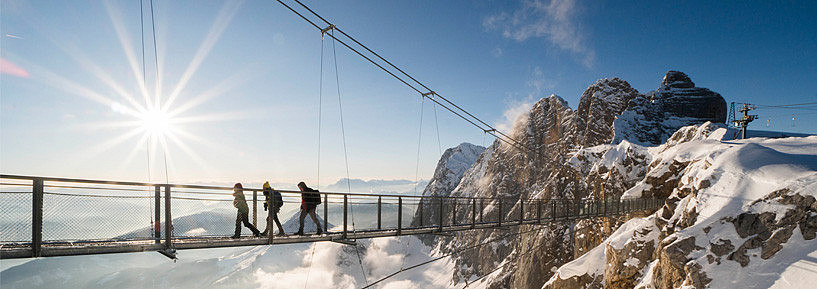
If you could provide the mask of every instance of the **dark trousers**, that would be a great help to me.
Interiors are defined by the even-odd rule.
[[[314,205],[310,205],[302,206],[299,217],[299,232],[303,231],[304,224],[304,220],[307,214],[311,217],[317,228],[316,232],[321,232],[322,230],[321,225],[317,217],[315,211],[317,206],[316,204]]]
[[[279,230],[279,233],[283,234],[284,230],[279,220],[277,215],[278,209],[274,209],[270,208],[268,212],[267,221],[267,227],[263,233],[261,234],[267,234],[271,229],[272,231],[272,226],[273,222],[276,224]]]
[[[237,214],[236,221],[235,233],[234,236],[240,236],[241,230],[241,225],[242,223],[252,231],[254,235],[259,235],[260,233],[258,229],[256,228],[249,222],[248,217],[248,213],[243,213],[239,211]]]

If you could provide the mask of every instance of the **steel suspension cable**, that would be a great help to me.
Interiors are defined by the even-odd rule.
[[[418,145],[416,157],[415,183],[414,190],[414,195],[417,196],[417,186],[419,179],[419,170],[420,154],[421,148],[422,130],[423,118],[424,106],[424,102],[425,98],[421,98],[420,107],[420,111],[418,139]]]
[[[424,102],[425,98],[421,98],[420,107],[420,116],[418,138],[418,145],[416,162],[415,179],[415,184],[413,189],[415,198],[418,195],[417,189],[419,185],[419,172],[420,154],[421,148],[422,130],[423,118],[424,106]],[[409,247],[411,239],[409,239],[408,243],[405,244],[404,252],[404,256],[407,254]],[[405,256],[401,264],[401,269],[404,268],[406,259],[405,260]],[[398,236],[398,240],[403,244],[403,236]],[[418,206],[422,206],[422,197],[418,205]]]
[[[314,255],[315,249],[316,248],[318,244],[316,243],[312,245],[312,251],[310,255],[308,271],[304,284],[304,289],[306,289],[308,284],[309,276],[311,272],[311,267],[312,269]]]
[[[347,188],[349,193],[351,193],[351,183],[348,159],[347,144],[346,146],[345,127],[344,122],[340,87],[339,78],[338,61],[336,53],[335,37],[333,36],[334,30],[330,30],[329,32],[333,39],[332,44],[333,59],[335,69],[336,83],[341,126],[344,155],[347,178]],[[365,270],[362,264],[362,259],[357,245],[355,243],[354,247],[359,261],[360,267],[364,280],[368,285],[368,282]],[[352,221],[352,230],[355,231],[354,205],[352,205],[350,210]]]
[[[486,277],[499,270],[512,263],[508,262],[505,262],[499,266],[477,278],[477,279],[470,281],[469,280],[463,288],[463,289],[468,287],[478,281]],[[538,249],[547,244],[547,242],[541,242],[540,244],[529,249],[524,253],[518,254],[516,256],[517,262],[519,257],[520,256],[524,256],[537,249]]]
[[[392,63],[351,36],[347,34],[340,28],[335,27],[333,28],[372,54],[416,83],[421,86],[432,94],[438,96],[445,101],[487,127],[491,130],[497,132],[520,146],[521,144],[503,133],[462,108],[441,95],[435,92],[427,86]],[[328,21],[310,8],[298,0],[294,0],[294,1],[327,24],[334,26]],[[434,103],[438,101],[433,99]]]
[[[465,251],[480,247],[497,241],[502,240],[507,237],[513,236],[533,231],[542,230],[544,229],[542,228],[520,232],[510,233],[485,241],[485,242],[452,251],[451,253],[436,257],[426,261],[410,266],[399,270],[373,282],[366,286],[361,288],[368,288],[377,284],[402,272],[410,270],[433,262],[438,261],[445,258],[459,253]]]
[[[441,96],[415,80],[418,84],[430,92],[425,93],[415,86],[386,68],[350,45],[332,35],[329,36],[334,39],[363,58],[404,84],[424,97],[433,94],[440,97],[444,101],[454,107],[454,109],[440,102],[434,98],[429,98],[430,100],[486,133],[490,134],[501,141],[526,153],[534,151],[524,146],[519,142],[494,128],[472,114],[445,98]],[[280,0],[275,0],[279,3],[322,32],[328,29],[337,29],[337,27],[327,21],[299,2],[300,5],[305,7],[329,25],[327,28],[322,28],[290,6]],[[389,62],[355,40],[340,30],[339,31],[345,36],[351,39],[380,58],[380,59],[389,64],[399,71],[401,70]],[[406,74],[409,78],[414,79],[410,75]],[[463,113],[471,117],[464,117]],[[481,124],[477,124],[475,120]]]
[[[321,141],[322,115],[322,92],[323,82],[324,44],[324,39],[323,35],[321,36],[320,63],[319,91],[318,116],[318,134],[317,138],[318,142],[317,155],[317,178],[316,182],[317,184],[317,188],[320,189],[320,163]]]
[[[433,104],[433,108],[435,123],[436,132],[437,136],[438,147],[439,155],[442,156],[441,141],[439,129],[438,119],[437,115],[436,104],[437,103]]]
[[[144,87],[146,84],[146,67],[145,44],[144,21],[144,1],[140,0],[140,23],[142,54],[142,72],[143,76],[141,85]],[[150,135],[146,142],[147,176],[147,182],[151,182],[151,178],[150,159],[151,155],[150,152]],[[153,219],[155,215],[155,210],[154,206],[148,206],[151,208],[150,223],[151,228],[155,228],[155,224],[158,220]],[[147,105],[149,109],[150,104],[149,97],[145,99]],[[152,230],[150,234],[155,235],[155,231]]]

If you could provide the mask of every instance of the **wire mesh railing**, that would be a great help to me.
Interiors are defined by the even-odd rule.
[[[0,175],[0,229],[0,253],[4,258],[120,252],[144,250],[172,250],[177,246],[226,246],[288,242],[318,241],[430,233],[478,228],[527,224],[543,224],[548,222],[616,215],[632,212],[657,209],[664,202],[652,199],[617,200],[613,199],[597,200],[495,198],[485,198],[320,192],[321,202],[314,208],[319,228],[308,215],[300,222],[303,194],[299,191],[276,190],[282,195],[283,203],[277,215],[288,237],[274,241],[274,233],[280,233],[276,226],[267,224],[269,211],[264,209],[266,198],[261,189],[245,188],[241,191],[248,208],[247,219],[260,232],[268,231],[267,236],[257,237],[243,224],[234,202],[236,198],[232,187],[124,182],[8,175]],[[291,236],[302,226],[307,236]],[[238,224],[241,236],[234,236]],[[68,250],[83,245],[82,250]],[[320,228],[324,234],[314,234]]]

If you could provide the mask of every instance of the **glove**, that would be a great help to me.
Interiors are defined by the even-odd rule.
[[[264,206],[264,210],[267,211],[268,209],[268,205],[265,201]]]

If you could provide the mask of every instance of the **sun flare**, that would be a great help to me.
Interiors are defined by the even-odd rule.
[[[172,130],[172,119],[169,114],[159,109],[152,109],[138,115],[140,120],[141,126],[145,131],[153,136],[163,136],[167,133]]]

